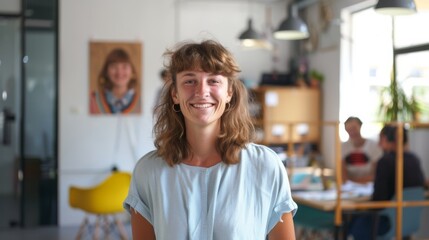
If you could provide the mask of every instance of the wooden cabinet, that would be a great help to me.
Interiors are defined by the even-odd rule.
[[[257,142],[268,145],[275,144],[284,144],[310,142],[318,143],[320,138],[321,102],[320,89],[285,87],[276,87],[261,87],[251,90],[253,102],[250,110],[255,122],[255,126],[257,130]]]

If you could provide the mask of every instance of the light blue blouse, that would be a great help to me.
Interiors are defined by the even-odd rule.
[[[290,187],[286,171],[283,164],[275,152],[265,146],[254,144],[248,144],[246,148],[241,151],[241,160],[239,164],[228,165],[221,163],[208,168],[198,167],[182,164],[171,167],[153,151],[145,155],[135,166],[129,193],[124,203],[124,208],[130,211],[131,206],[153,225],[157,240],[218,240],[255,239],[264,240],[269,231],[281,220],[282,213],[293,211],[294,215],[298,207],[291,197]]]

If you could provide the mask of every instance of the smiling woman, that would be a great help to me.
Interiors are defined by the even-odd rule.
[[[186,240],[209,239],[213,240],[236,239],[261,239],[282,240],[295,239],[293,220],[297,207],[291,196],[290,188],[286,170],[278,155],[268,147],[251,143],[254,130],[248,107],[248,97],[247,90],[237,76],[240,70],[231,53],[218,42],[208,40],[200,43],[186,42],[165,53],[169,61],[165,66],[171,78],[164,86],[160,103],[155,110],[156,123],[154,129],[156,150],[147,153],[135,166],[129,193],[124,205],[131,215],[133,239],[171,239]]]
[[[132,56],[129,52],[135,52],[128,49],[134,45],[125,45],[121,46],[110,46],[109,50],[102,65],[97,76],[93,74],[90,77],[92,79],[90,97],[90,113],[95,114],[140,113],[141,111],[140,103],[139,76],[140,75]],[[94,60],[99,58],[97,53],[102,52],[101,50],[106,48],[105,44],[101,43],[91,43],[91,69],[92,73],[96,72],[95,67]],[[136,59],[140,59],[138,55]]]

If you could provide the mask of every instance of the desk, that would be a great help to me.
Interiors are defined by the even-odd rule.
[[[343,226],[342,222],[336,223],[335,215],[337,208],[336,190],[334,189],[324,191],[293,191],[292,196],[294,200],[298,205],[298,211],[293,220],[299,225],[306,225],[314,229],[320,230],[322,229],[329,230],[327,229],[333,230],[335,239],[340,239],[343,233]],[[341,216],[356,210],[367,210],[375,208],[397,207],[397,201],[370,201],[370,194],[364,195],[358,195],[348,192],[342,193],[340,204]],[[429,206],[429,201],[402,201],[400,205],[404,207],[419,206]],[[426,191],[426,198],[429,199],[429,191]],[[311,215],[311,218],[306,217]]]
[[[296,194],[292,194],[294,201],[298,204],[303,205],[323,211],[327,211],[327,212],[331,211],[335,211],[336,204],[336,200],[319,200],[306,198]],[[352,199],[347,199],[343,200],[341,204],[343,209],[349,209],[353,210],[358,208],[357,207],[356,202],[370,202],[368,197],[358,197],[360,198]]]
[[[292,196],[294,200],[298,205],[298,211],[294,218],[295,224],[309,227],[314,230],[333,230],[335,239],[340,239],[340,236],[343,231],[342,225],[336,226],[335,221],[335,212],[337,204],[337,189],[332,189],[328,190],[298,191],[292,191]],[[372,185],[357,185],[352,189],[349,184],[343,187],[349,190],[341,192],[341,202],[342,210],[347,209],[356,209],[356,203],[369,201],[372,191]]]
[[[335,212],[337,204],[337,191],[334,187],[328,190],[323,190],[323,185],[320,177],[315,177],[307,172],[302,173],[296,173],[291,179],[292,196],[294,200],[298,205],[298,211],[294,218],[294,221],[297,226],[302,226],[313,230],[309,239],[317,238],[324,239],[329,239],[333,237],[328,233],[334,231],[335,239],[338,239],[342,229],[335,226]],[[358,184],[350,182],[345,184],[342,186],[341,201],[342,206],[350,206],[351,209],[358,200],[360,202],[369,200],[373,189],[372,184]],[[296,235],[301,233],[305,235],[309,233],[308,231],[302,231]]]

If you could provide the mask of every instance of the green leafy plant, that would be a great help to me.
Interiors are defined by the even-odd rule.
[[[320,72],[316,70],[315,71],[314,69],[310,71],[310,78],[313,79],[320,81],[318,82],[323,82],[324,80],[324,75]]]
[[[413,121],[417,120],[416,117],[423,109],[423,104],[418,101],[413,94],[408,98],[401,86],[392,78],[391,84],[388,86],[381,89],[380,94],[380,101],[379,112],[381,120],[386,122],[401,121]]]
[[[324,80],[324,75],[322,73],[314,69],[309,72],[310,84],[310,86],[314,88],[318,88],[320,85]]]

